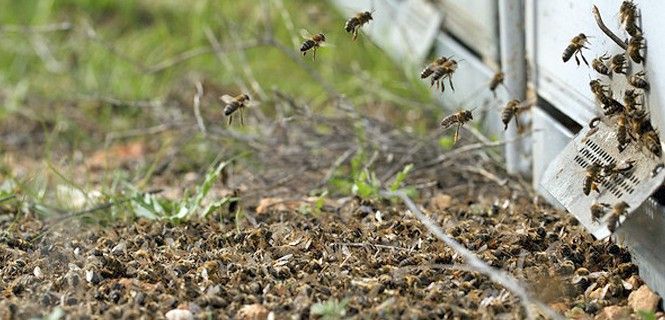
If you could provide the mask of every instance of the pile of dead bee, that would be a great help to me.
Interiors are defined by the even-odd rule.
[[[644,44],[645,39],[638,24],[637,6],[631,1],[623,1],[619,10],[620,21],[626,32],[631,37],[626,41],[622,41],[605,26],[596,7],[594,7],[594,14],[601,30],[606,34],[625,51],[610,57],[607,53],[592,60],[591,67],[607,80],[596,79],[589,82],[590,88],[604,115],[593,119],[589,124],[589,130],[583,141],[595,133],[600,121],[607,120],[616,130],[618,152],[623,152],[628,145],[633,143],[659,158],[662,152],[658,134],[651,124],[650,117],[644,105],[645,95],[649,87],[643,67],[645,60],[643,52],[646,48]],[[625,174],[634,169],[631,161],[621,168],[615,163],[606,164],[592,163],[586,169],[586,174],[583,184],[583,193],[588,196],[594,191],[599,192],[598,185],[604,180],[618,174]],[[607,219],[608,229],[613,233],[618,226],[621,216],[627,212],[629,205],[622,201],[612,206],[606,203],[594,203],[590,209],[593,220],[597,222],[610,211],[610,215]],[[589,40],[585,34],[581,33],[574,37],[564,51],[562,57],[563,62],[568,62],[573,56],[578,65],[580,65],[579,55],[587,66],[589,65],[581,50],[588,49]],[[630,87],[623,92],[623,104],[615,99],[611,84],[621,81],[621,77],[625,78],[626,82]]]

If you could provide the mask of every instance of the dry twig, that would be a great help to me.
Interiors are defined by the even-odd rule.
[[[200,111],[200,104],[201,98],[203,95],[203,87],[201,82],[197,80],[196,87],[196,93],[194,97],[193,105],[195,117],[198,125],[199,129],[204,136],[207,134],[206,128]]]
[[[626,50],[627,48],[627,44],[623,41],[607,27],[604,23],[600,14],[599,10],[596,5],[593,5],[592,12],[595,19],[600,29],[611,39],[618,45],[623,49]]]

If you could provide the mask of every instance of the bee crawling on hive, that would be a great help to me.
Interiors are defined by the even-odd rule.
[[[575,59],[578,66],[580,65],[580,61],[578,57],[577,58],[578,52],[587,66],[589,65],[582,53],[582,49],[590,49],[585,45],[588,44],[588,38],[584,33],[580,33],[571,39],[570,43],[564,50],[562,57],[563,63],[567,62],[573,55]]]
[[[372,13],[373,12],[367,11],[357,13],[354,17],[353,17],[346,21],[344,28],[346,32],[352,33],[352,40],[356,40],[359,29],[365,24],[369,23],[370,20],[373,20]]]
[[[440,123],[443,129],[448,129],[451,125],[457,124],[456,130],[453,139],[453,143],[457,142],[459,138],[459,131],[462,126],[469,121],[473,120],[472,110],[463,110],[447,116]]]
[[[611,76],[611,70],[608,66],[607,61],[611,58],[606,54],[608,53],[606,53],[601,56],[593,59],[592,62],[592,68],[599,73],[603,75],[610,76]]]
[[[626,58],[624,54],[617,54],[613,56],[612,57],[609,64],[609,68],[611,72],[616,73],[622,74],[626,75],[628,66]]]
[[[610,232],[614,232],[620,224],[620,218],[625,215],[630,207],[625,201],[621,201],[613,206],[611,213],[607,220],[607,226]]]
[[[628,80],[629,84],[636,88],[647,90],[649,89],[649,83],[646,81],[645,76],[645,71],[641,71],[633,75],[629,76]]]
[[[600,102],[605,115],[607,116],[611,116],[623,111],[625,107],[619,102],[612,97],[612,93],[607,85],[603,85],[599,80],[592,80],[589,84],[592,92],[598,101]]]
[[[600,176],[605,177],[610,177],[614,176],[618,174],[626,175],[634,169],[635,160],[628,160],[624,162],[623,161],[622,165],[617,165],[616,163],[612,162],[606,165],[601,166]]]
[[[626,53],[635,63],[641,63],[645,60],[640,51],[641,50],[646,48],[643,42],[644,38],[640,33],[630,38],[628,42]]]
[[[606,203],[593,203],[590,208],[592,219],[594,222],[598,222],[607,212],[607,211],[610,207],[610,205]]]
[[[224,108],[224,115],[228,117],[228,124],[230,125],[232,122],[234,113],[239,110],[240,114],[241,125],[244,125],[243,111],[247,104],[250,100],[250,97],[246,94],[240,94],[240,95],[233,97],[229,95],[224,95],[220,97],[221,101],[226,104]]]
[[[310,34],[307,30],[301,30],[301,36],[306,40],[302,44],[300,48],[300,53],[301,51],[304,57],[310,49],[313,53],[313,60],[316,60],[316,53],[318,48],[325,46],[326,37],[323,33],[313,34],[315,35]]]
[[[593,163],[586,168],[586,173],[585,178],[583,182],[583,193],[587,196],[591,193],[592,189],[599,193],[598,185],[597,184],[600,178],[600,174],[602,167],[599,163]]]
[[[623,1],[620,7],[619,12],[621,22],[624,26],[628,34],[632,36],[641,35],[642,31],[637,24],[637,18],[638,16],[637,11],[637,7],[633,1]]]

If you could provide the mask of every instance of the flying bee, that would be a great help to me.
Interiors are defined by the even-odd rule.
[[[445,86],[443,82],[445,78],[448,78],[449,84],[453,91],[455,90],[453,85],[452,78],[453,74],[456,70],[458,65],[457,60],[449,59],[441,65],[435,67],[432,74],[431,86],[436,83],[438,90],[439,84],[443,93],[445,90]]]
[[[627,67],[626,58],[624,54],[615,54],[611,59],[609,66],[609,68],[612,72],[617,73],[623,74],[625,75],[627,71]]]
[[[563,62],[567,62],[570,58],[574,56],[578,66],[581,64],[577,56],[578,52],[587,66],[589,65],[582,53],[582,49],[590,49],[586,45],[588,42],[587,35],[581,33],[574,37],[573,37],[569,44],[565,49],[562,56]]]
[[[300,50],[304,57],[310,49],[313,53],[313,60],[317,59],[316,58],[316,53],[318,48],[324,46],[326,39],[325,35],[323,33],[319,33],[311,36],[311,34],[305,30],[301,30],[301,36],[306,40],[301,44]]]
[[[444,130],[455,124],[457,124],[456,130],[453,139],[453,143],[457,142],[459,138],[459,131],[462,126],[469,121],[473,120],[472,110],[463,110],[447,116],[442,120],[440,124]]]
[[[598,163],[593,163],[586,168],[586,175],[583,184],[583,193],[587,196],[591,193],[592,189],[599,193],[597,183],[600,177],[601,165]]]
[[[606,53],[601,56],[593,59],[592,62],[592,68],[602,75],[611,76],[610,68],[608,66],[606,61],[610,59],[610,58]]]
[[[606,214],[607,209],[609,209],[610,205],[606,203],[593,203],[590,208],[591,213],[593,222],[596,222]]]
[[[241,94],[235,97],[233,97],[228,95],[224,95],[220,98],[222,102],[226,104],[224,108],[224,115],[228,117],[228,124],[231,125],[233,118],[233,113],[235,113],[238,109],[240,113],[241,125],[244,125],[243,111],[250,99],[250,97],[246,94]]]
[[[444,64],[450,58],[444,57],[443,56],[436,59],[424,68],[420,75],[421,79],[423,79],[427,78],[431,75],[433,74],[435,68]]]
[[[637,73],[633,75],[632,75],[628,78],[628,82],[634,87],[646,90],[650,89],[649,88],[649,84],[644,77],[645,77],[645,71],[641,71]]]
[[[658,135],[656,131],[654,130],[649,130],[640,136],[640,138],[645,147],[651,152],[655,155],[659,157],[662,155],[662,151]]]
[[[614,232],[619,225],[621,216],[627,214],[627,209],[631,207],[624,201],[621,201],[613,206],[612,211],[610,215],[607,220],[608,228],[610,232]]]
[[[642,43],[644,39],[642,35],[631,36],[627,46],[626,52],[631,59],[636,63],[643,63],[644,58],[639,51],[647,47]]]
[[[619,10],[620,18],[621,23],[625,26],[625,28],[629,35],[634,36],[641,34],[641,30],[637,24],[637,8],[635,4],[631,1],[624,1],[621,5]]]
[[[504,125],[504,130],[506,130],[510,122],[514,117],[518,130],[522,129],[521,128],[518,118],[519,114],[531,107],[531,106],[525,102],[521,102],[517,100],[510,100],[504,107],[501,112],[501,118]]]
[[[589,138],[599,130],[598,124],[602,121],[600,117],[596,117],[592,119],[591,119],[589,123],[589,128],[590,128],[582,139],[580,143],[585,143]]]
[[[489,87],[493,94],[495,98],[497,97],[496,90],[500,84],[502,86],[505,76],[503,72],[497,72],[493,77],[489,83]]]
[[[353,35],[352,38],[355,41],[357,37],[358,31],[364,24],[369,23],[370,20],[373,20],[372,12],[366,11],[357,13],[354,17],[353,17],[346,21],[344,29]]]
[[[617,136],[618,148],[619,152],[622,152],[625,148],[626,146],[629,142],[627,130],[626,116],[624,114],[620,114],[617,118]]]

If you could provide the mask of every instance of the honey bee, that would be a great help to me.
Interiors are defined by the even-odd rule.
[[[633,113],[640,110],[639,106],[643,105],[637,101],[639,100],[637,99],[638,95],[635,91],[636,90],[628,89],[624,92],[624,99],[623,97],[625,107],[628,111],[629,113]]]
[[[624,201],[621,201],[613,206],[612,211],[610,215],[607,220],[608,228],[610,232],[614,232],[619,225],[621,216],[625,215],[627,213],[627,209],[631,207]]]
[[[617,118],[617,136],[618,146],[619,152],[622,152],[625,148],[626,146],[629,142],[627,130],[626,116],[624,114],[620,114]]]
[[[645,79],[645,71],[641,71],[637,73],[633,75],[632,75],[628,78],[628,82],[634,87],[646,90],[650,89],[649,88],[649,84]]]
[[[662,151],[659,139],[657,132],[653,130],[649,130],[640,136],[640,138],[642,142],[647,149],[655,155],[659,157],[662,155]]]
[[[623,105],[614,99],[612,98],[612,94],[609,90],[609,86],[601,84],[600,80],[592,80],[589,84],[592,92],[596,98],[601,104],[603,109],[606,116],[610,116],[618,113],[624,110]]]
[[[493,94],[495,98],[497,97],[496,90],[498,86],[503,84],[504,78],[505,76],[503,72],[497,72],[493,77],[489,83],[489,87]]]
[[[606,203],[593,203],[590,208],[591,213],[593,221],[596,222],[606,214],[606,210],[609,209],[610,205]]]
[[[608,66],[606,61],[610,59],[610,57],[606,55],[608,54],[604,54],[601,56],[593,59],[592,62],[592,68],[602,75],[611,76],[610,68]]]
[[[316,58],[316,53],[318,48],[324,46],[326,39],[325,35],[323,33],[319,33],[314,35],[309,34],[306,30],[301,30],[301,36],[306,40],[301,44],[300,50],[304,57],[310,49],[313,53],[313,60],[317,59]]]
[[[612,72],[617,73],[624,74],[625,76],[627,69],[626,58],[624,54],[615,54],[611,59],[609,66],[609,68]]]
[[[629,161],[624,162],[622,166],[620,166],[613,162],[606,165],[601,166],[601,171],[600,176],[605,177],[611,177],[618,174],[626,175],[626,174],[634,169],[634,165],[635,161],[631,160],[627,160]]]
[[[445,91],[445,86],[443,82],[445,78],[448,78],[450,86],[454,92],[455,89],[453,85],[452,78],[453,73],[457,70],[458,62],[452,59],[449,59],[441,65],[434,67],[431,82],[431,86],[436,83],[438,89],[440,84],[441,92]]]
[[[586,170],[586,174],[583,185],[583,192],[587,197],[591,193],[592,189],[599,193],[597,183],[600,177],[601,165],[598,163],[594,163],[589,165]]]
[[[421,79],[424,79],[429,77],[433,73],[435,68],[444,64],[450,58],[444,57],[443,56],[436,59],[424,68],[420,75]]]
[[[569,44],[565,49],[562,56],[563,62],[567,62],[570,58],[574,56],[578,66],[581,64],[577,56],[578,52],[587,66],[589,65],[582,53],[582,49],[589,49],[585,46],[588,42],[587,35],[581,33],[574,37],[573,37]]]
[[[364,24],[369,23],[370,20],[373,20],[372,13],[368,11],[358,13],[353,17],[346,21],[344,28],[346,32],[352,33],[352,38],[354,41],[356,40],[358,31]]]
[[[637,35],[631,37],[628,43],[626,52],[631,59],[636,63],[641,63],[644,61],[644,57],[641,55],[640,50],[647,47],[642,43],[644,39],[642,35]]]
[[[223,95],[220,99],[227,105],[224,108],[224,115],[229,117],[228,122],[229,126],[232,122],[233,118],[233,113],[240,109],[241,125],[244,125],[243,109],[245,108],[247,103],[251,98],[246,94],[241,94],[235,97],[227,95]]]
[[[514,116],[516,123],[517,127],[520,128],[520,125],[518,119],[518,115],[525,110],[531,106],[527,105],[524,105],[517,100],[510,100],[502,110],[501,114],[501,118],[504,125],[504,130],[506,130],[510,121],[511,121]]]
[[[459,131],[462,126],[473,119],[472,111],[467,110],[463,110],[456,113],[447,116],[442,120],[440,124],[444,130],[447,129],[454,124],[458,124],[457,125],[453,140],[455,144],[458,141],[459,137]]]
[[[629,35],[634,36],[641,34],[641,29],[637,25],[637,8],[635,4],[631,1],[624,1],[621,5],[619,10],[620,18],[621,23],[625,26],[625,28]]]

